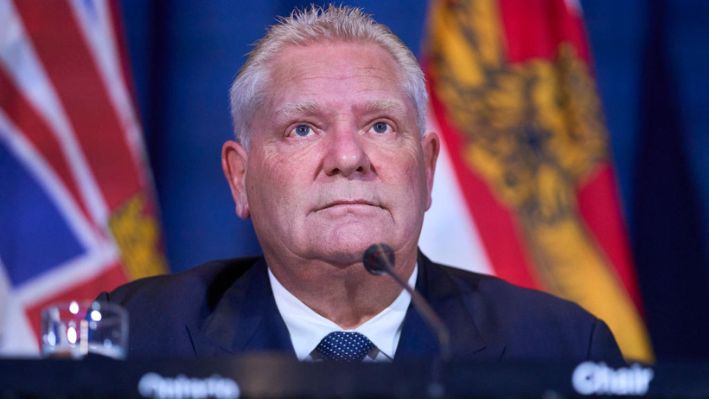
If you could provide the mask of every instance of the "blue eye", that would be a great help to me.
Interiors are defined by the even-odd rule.
[[[389,129],[389,124],[385,122],[376,122],[372,127],[373,130],[377,133],[381,134],[386,133]]]
[[[313,131],[313,130],[310,126],[306,125],[298,125],[293,129],[293,133],[298,136],[301,137],[305,137],[310,135]]]

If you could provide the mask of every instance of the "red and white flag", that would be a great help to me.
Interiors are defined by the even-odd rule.
[[[429,84],[432,129],[439,132],[444,143],[434,185],[433,206],[425,220],[421,246],[437,260],[496,275],[523,286],[545,290],[576,302],[607,322],[617,339],[626,358],[651,362],[653,354],[641,315],[640,297],[619,208],[605,127],[591,69],[589,49],[578,2],[558,0],[437,0],[431,5],[423,65]]]
[[[141,130],[130,93],[120,39],[120,26],[114,3],[104,0],[14,0],[0,3],[0,355],[36,355],[38,348],[39,311],[50,302],[73,299],[92,299],[101,291],[136,278],[166,271],[153,196],[152,183],[145,156]]]

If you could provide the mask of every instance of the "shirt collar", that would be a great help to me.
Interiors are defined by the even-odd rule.
[[[337,331],[344,331],[337,324],[315,312],[286,289],[273,274],[269,268],[268,273],[276,305],[287,327],[298,360],[306,360],[311,358],[311,354],[320,341],[329,333]],[[404,289],[395,300],[381,312],[354,329],[345,331],[359,332],[367,337],[386,358],[393,359],[400,338],[403,321],[412,298]],[[418,268],[416,264],[408,282],[410,286],[415,286]],[[377,356],[378,361],[382,356]]]

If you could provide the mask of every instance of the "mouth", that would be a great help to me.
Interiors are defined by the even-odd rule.
[[[380,205],[371,201],[360,199],[349,199],[345,200],[337,200],[326,203],[325,205],[316,210],[319,211],[341,207],[345,208],[346,207],[371,207],[382,208]]]

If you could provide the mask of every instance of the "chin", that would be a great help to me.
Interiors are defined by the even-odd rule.
[[[322,244],[312,252],[319,254],[317,256],[332,264],[344,265],[348,265],[361,262],[364,251],[372,244],[380,241],[360,240],[354,238],[348,241],[332,240],[326,240],[321,241],[328,247],[322,248]]]
[[[361,263],[362,259],[362,253],[332,252],[330,253],[326,253],[324,257],[324,261],[332,265],[335,265],[339,267],[347,267]]]
[[[394,227],[377,223],[359,221],[355,222],[321,225],[316,228],[308,229],[308,239],[309,253],[313,254],[315,258],[325,259],[331,263],[348,264],[361,262],[364,251],[372,244],[383,242],[389,243],[394,237],[384,233],[393,231]]]

